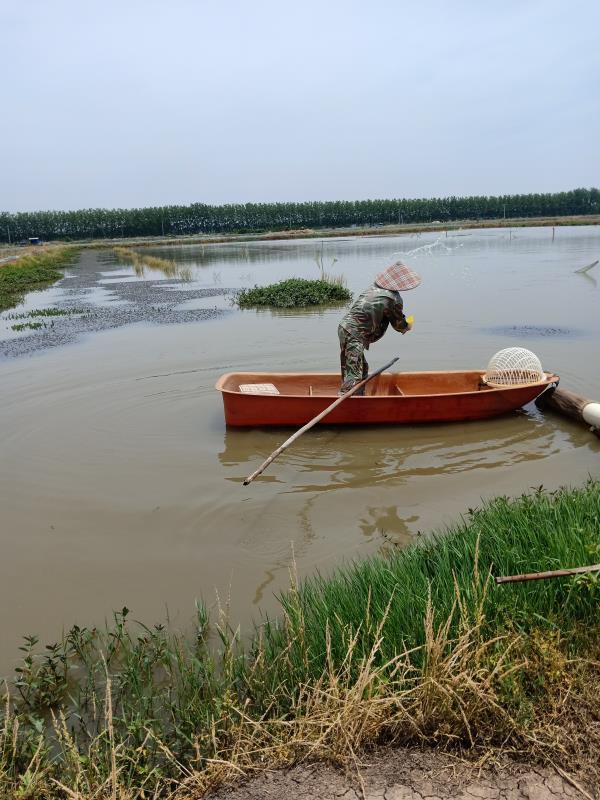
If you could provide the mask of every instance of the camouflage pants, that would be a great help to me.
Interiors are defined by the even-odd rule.
[[[339,394],[343,394],[368,375],[368,365],[364,355],[364,346],[362,342],[352,336],[340,325],[338,328],[338,335],[340,343],[340,356],[342,383]],[[364,395],[364,387],[355,394],[358,395]]]

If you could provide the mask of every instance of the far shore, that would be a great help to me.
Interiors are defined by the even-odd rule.
[[[55,240],[42,244],[41,248],[51,245],[72,245],[77,247],[94,248],[131,247],[234,243],[238,242],[355,237],[390,236],[431,232],[443,233],[464,230],[496,228],[539,227],[554,227],[592,225],[600,225],[600,214],[599,215],[577,216],[497,219],[493,220],[461,220],[449,222],[436,221],[429,223],[401,224],[376,224],[365,226],[315,229],[308,228],[233,234],[197,234],[174,236],[113,238],[109,239]],[[8,260],[17,260],[21,252],[30,254],[32,250],[39,250],[40,246],[19,248],[17,245],[0,245],[0,263],[6,255]]]
[[[256,233],[226,234],[221,235],[203,234],[184,236],[144,237],[110,240],[95,240],[83,243],[83,246],[100,247],[112,247],[115,241],[125,245],[146,246],[154,246],[178,244],[216,244],[234,242],[263,241],[297,239],[385,236],[392,236],[415,233],[456,231],[466,229],[529,227],[549,227],[591,225],[600,225],[600,215],[556,217],[499,219],[495,220],[471,220],[407,224],[375,224],[367,226],[314,229],[306,228]]]

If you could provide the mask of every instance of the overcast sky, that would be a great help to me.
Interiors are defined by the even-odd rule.
[[[600,3],[596,0],[505,0],[501,3],[421,0],[300,0],[160,0],[4,0],[0,5],[2,48],[0,211],[177,204],[411,197],[551,191],[600,185]]]

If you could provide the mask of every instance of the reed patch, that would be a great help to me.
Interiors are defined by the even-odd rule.
[[[161,271],[166,277],[173,278],[177,278],[184,281],[190,281],[192,276],[190,268],[184,265],[179,264],[173,260],[156,257],[129,248],[121,247],[117,247],[112,249],[119,260],[131,264],[135,272],[138,277],[144,277],[146,268],[157,270]]]

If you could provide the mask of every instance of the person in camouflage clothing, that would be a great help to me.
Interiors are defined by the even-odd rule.
[[[401,262],[397,262],[376,276],[375,281],[370,287],[363,291],[340,322],[338,329],[342,380],[340,394],[345,393],[368,375],[368,366],[364,354],[365,349],[383,336],[390,324],[395,330],[403,334],[413,327],[406,319],[403,312],[403,301],[399,292],[417,287],[421,282],[421,278],[412,270]],[[364,395],[364,387],[356,393]]]

